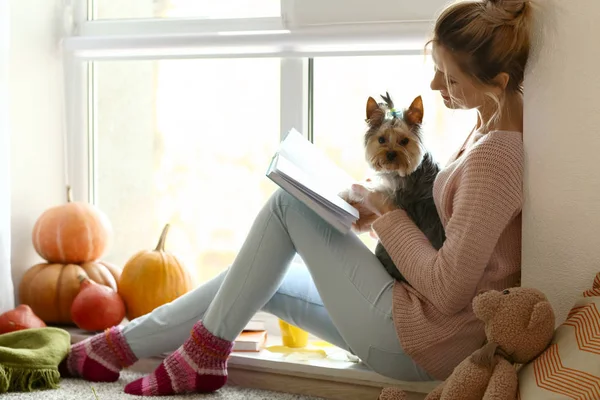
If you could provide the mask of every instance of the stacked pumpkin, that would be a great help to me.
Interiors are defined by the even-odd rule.
[[[100,260],[108,246],[111,235],[111,225],[106,215],[93,205],[81,202],[73,202],[70,188],[67,188],[67,203],[47,209],[35,223],[32,236],[33,245],[38,254],[46,261],[30,268],[23,277],[19,286],[20,302],[29,306],[35,314],[46,323],[61,325],[74,323],[83,329],[92,330],[102,330],[109,324],[118,324],[124,319],[125,307],[117,291],[121,271],[118,267]],[[84,298],[95,292],[93,304],[89,301],[84,304],[88,307],[73,306],[76,297],[81,293]]]
[[[164,245],[169,225],[165,226],[156,250],[138,252],[129,260],[123,269],[102,260],[112,235],[111,223],[103,212],[91,204],[72,201],[71,189],[68,188],[67,203],[47,210],[40,216],[34,226],[32,239],[35,250],[46,262],[31,267],[24,275],[19,286],[20,303],[28,305],[35,314],[47,324],[66,325],[74,324],[83,329],[93,331],[101,330],[120,323],[126,317],[132,319],[145,314],[157,307],[171,301],[190,290],[192,286],[189,274],[174,256],[164,251]]]

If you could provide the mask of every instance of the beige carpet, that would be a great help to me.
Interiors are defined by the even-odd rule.
[[[126,372],[122,372],[120,381],[113,383],[92,383],[76,379],[68,379],[62,380],[60,389],[43,391],[32,393],[6,393],[0,395],[1,400],[97,400],[121,400],[142,399],[142,397],[124,394],[123,389],[126,384],[142,376],[141,374]],[[213,394],[203,395],[196,394],[196,395],[165,396],[159,398],[164,400],[189,399],[222,400],[318,400],[318,398],[279,393],[250,389],[226,386],[226,387]],[[97,399],[92,389],[92,388],[96,391]],[[159,399],[157,396],[152,398]]]

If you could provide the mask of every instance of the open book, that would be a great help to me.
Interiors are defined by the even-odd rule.
[[[267,171],[266,176],[290,194],[309,207],[340,232],[346,234],[350,230],[352,225],[359,217],[358,210],[342,199],[338,194],[345,189],[349,188],[355,180],[333,162],[318,148],[293,128],[283,140],[273,158]]]

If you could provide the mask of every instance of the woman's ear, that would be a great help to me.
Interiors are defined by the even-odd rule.
[[[507,88],[510,78],[508,74],[504,72],[500,72],[493,80],[495,86],[496,86],[503,91]]]

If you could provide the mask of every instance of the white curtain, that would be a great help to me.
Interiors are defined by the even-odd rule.
[[[8,118],[9,112],[9,82],[8,78],[9,62],[9,0],[0,0],[0,313],[13,308],[14,304],[14,291],[11,273],[11,260],[10,251],[11,247],[10,212],[10,153],[9,126]]]

